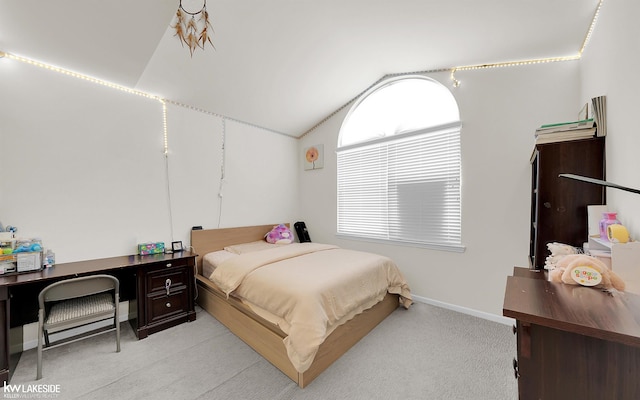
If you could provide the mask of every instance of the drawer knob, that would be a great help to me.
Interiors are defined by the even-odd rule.
[[[169,302],[167,302],[166,305],[167,308],[170,308],[171,307],[171,303]]]
[[[172,283],[171,279],[167,278],[165,282],[165,286],[167,295],[168,297],[170,294],[170,288]]]
[[[171,267],[172,265],[172,263],[168,263],[167,262],[166,267]]]

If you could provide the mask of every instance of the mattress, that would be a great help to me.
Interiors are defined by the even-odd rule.
[[[382,300],[387,292],[399,294],[405,308],[411,304],[411,295],[408,285],[396,265],[389,258],[375,254],[343,249],[336,246],[314,243],[293,243],[239,254],[215,252],[205,255],[203,265],[203,274],[211,280],[228,296],[232,295],[245,303],[257,314],[274,323],[288,336],[283,340],[290,360],[298,372],[304,372],[311,364],[319,346],[334,329]]]

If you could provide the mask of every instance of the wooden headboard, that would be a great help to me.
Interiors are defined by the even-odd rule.
[[[196,261],[198,274],[202,274],[202,257],[208,253],[215,251],[222,250],[227,246],[261,240],[276,224],[240,227],[199,230],[191,230],[191,244],[193,251],[197,254]],[[289,223],[285,224],[289,227]]]

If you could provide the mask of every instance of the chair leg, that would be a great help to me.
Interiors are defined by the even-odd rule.
[[[43,314],[43,310],[39,311],[38,335],[37,359],[37,375],[36,380],[42,379],[42,354],[43,348],[42,350],[43,344],[43,322],[44,318]]]
[[[117,352],[120,352],[121,348],[120,347],[120,331],[119,310],[119,295],[117,292],[115,295],[115,310],[114,321],[116,330],[116,334]]]
[[[116,336],[117,348],[117,352],[120,352],[121,348],[120,347],[120,325],[119,321],[116,321]]]

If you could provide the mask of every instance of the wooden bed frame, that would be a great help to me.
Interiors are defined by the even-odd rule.
[[[260,240],[275,224],[268,225],[191,231],[191,245],[197,254],[196,260],[197,270],[196,279],[198,294],[197,303],[251,347],[303,388],[307,385],[390,314],[399,306],[398,295],[387,294],[382,301],[334,330],[321,345],[310,368],[303,373],[299,373],[290,362],[283,341],[286,335],[279,327],[257,315],[247,306],[233,297],[228,298],[215,284],[202,275],[202,256],[210,252],[221,250],[226,246]]]

